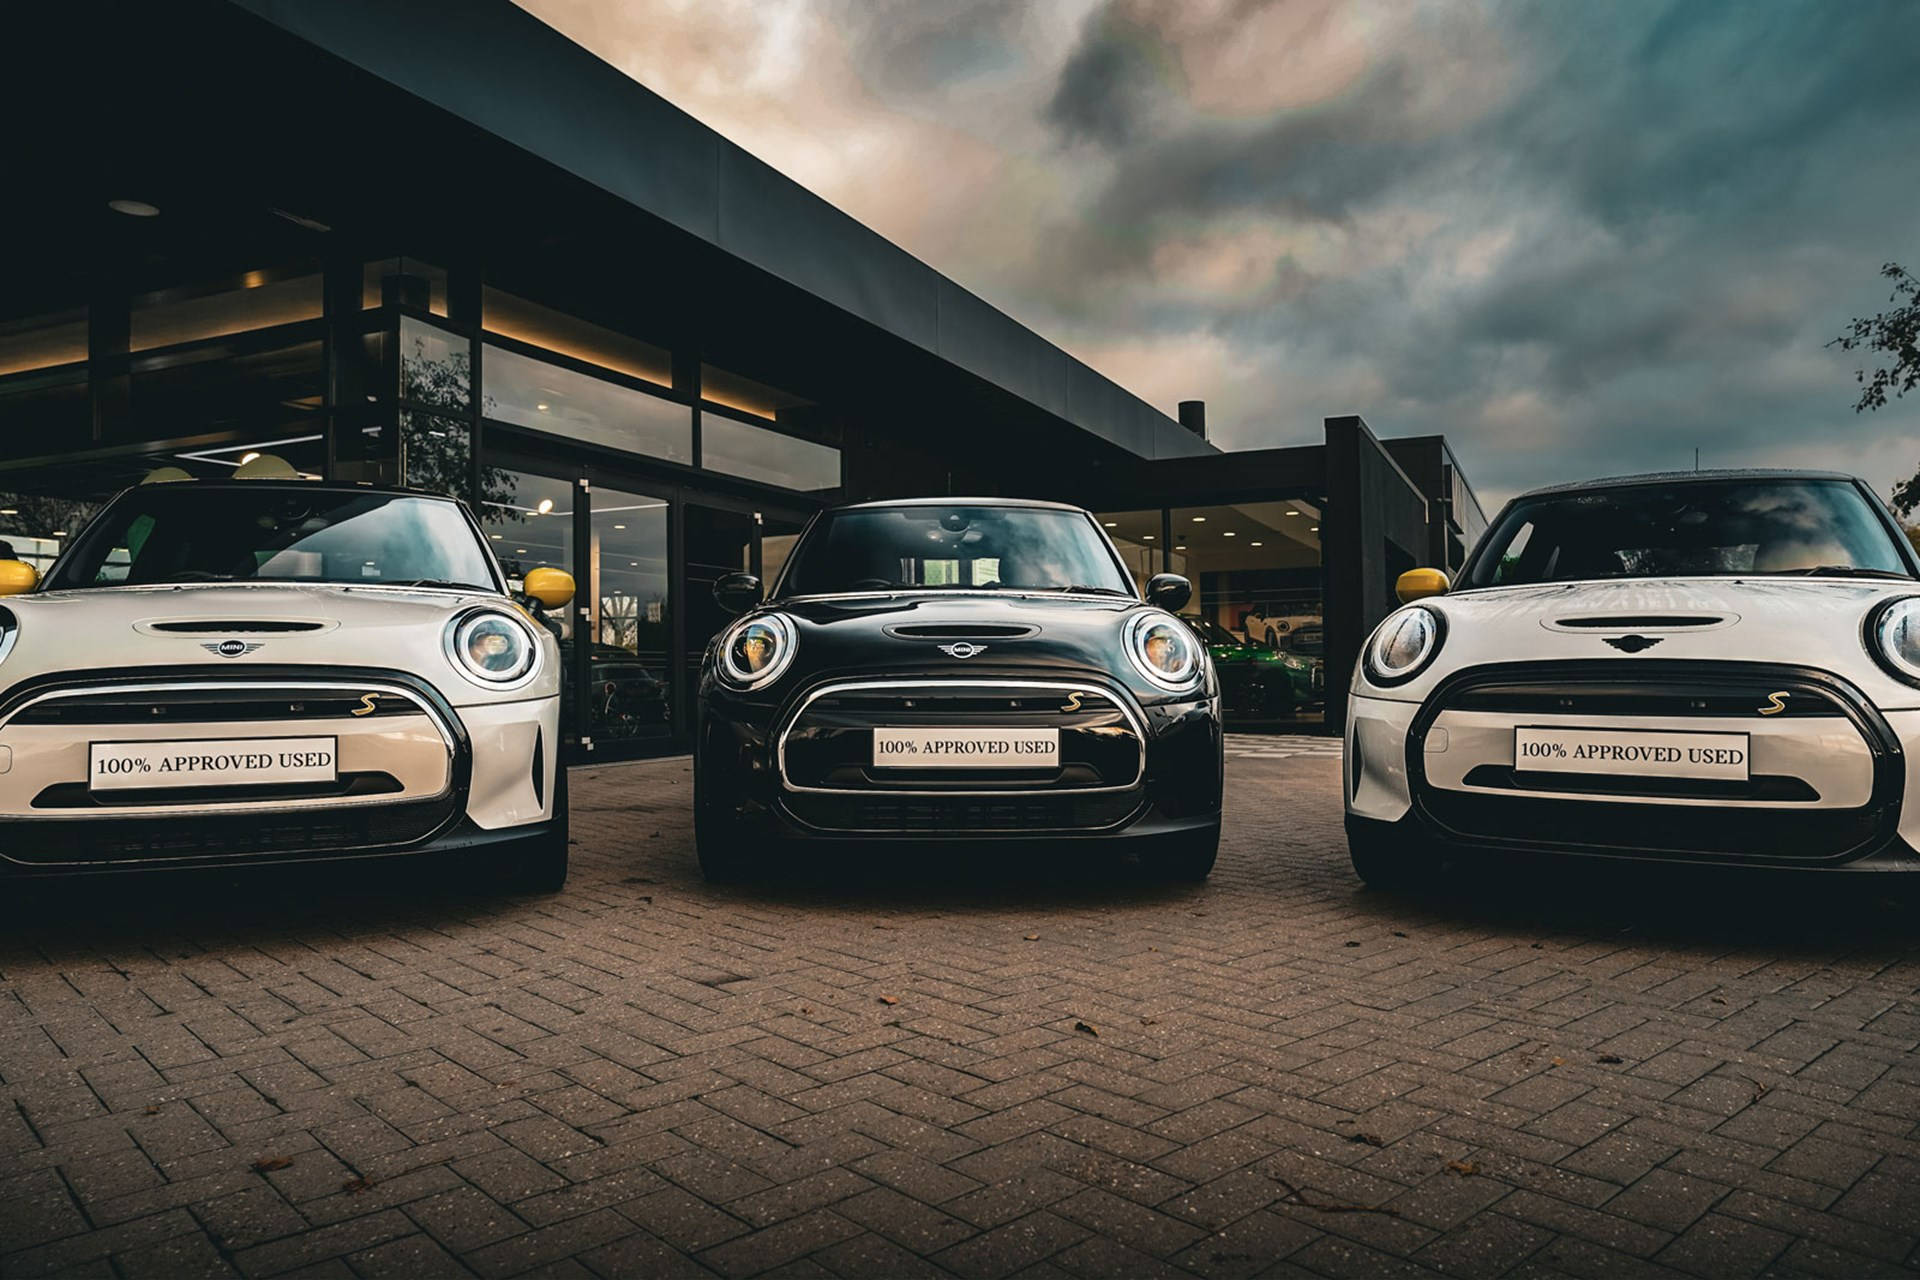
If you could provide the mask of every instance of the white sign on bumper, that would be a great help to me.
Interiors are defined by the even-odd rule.
[[[872,764],[884,768],[943,768],[1050,769],[1059,766],[1059,730],[1053,729],[964,728],[876,728],[873,732]]]
[[[1515,733],[1515,768],[1521,771],[1624,776],[1748,781],[1750,773],[1749,739],[1747,734],[1664,731],[1623,731],[1573,728],[1516,728]]]
[[[92,790],[141,790],[334,782],[337,777],[337,743],[334,737],[241,739],[91,743],[88,781]]]

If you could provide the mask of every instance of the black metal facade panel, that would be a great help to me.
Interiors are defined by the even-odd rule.
[[[942,278],[938,290],[939,355],[959,366],[998,382],[1003,388],[1060,417],[1068,417],[1067,379],[1071,357],[1037,337],[1032,331],[953,282]]]

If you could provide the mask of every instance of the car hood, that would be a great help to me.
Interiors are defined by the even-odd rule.
[[[1146,606],[1137,599],[1001,594],[946,595],[930,593],[877,596],[799,597],[765,606],[791,617],[797,630],[797,667],[805,677],[903,673],[951,676],[1032,675],[1069,668],[1110,673],[1132,684],[1138,678],[1121,647],[1123,621]],[[969,657],[959,658],[941,648],[963,642],[978,647]],[[1141,683],[1142,696],[1155,694]]]
[[[250,667],[321,666],[394,669],[427,678],[456,705],[549,695],[557,690],[557,647],[540,627],[546,671],[535,683],[504,695],[481,687],[455,671],[444,647],[445,626],[452,615],[475,604],[515,607],[496,593],[312,584],[186,584],[161,587],[105,587],[37,593],[0,600],[19,620],[15,646],[0,666],[0,689],[59,672],[161,667],[232,674]],[[230,657],[217,652],[222,640],[259,646]]]
[[[1449,673],[1482,664],[1522,661],[1602,660],[1626,663],[1653,660],[1745,661],[1810,667],[1840,675],[1864,689],[1883,707],[1920,706],[1920,692],[1887,676],[1862,643],[1864,619],[1878,602],[1897,595],[1920,595],[1920,582],[1902,580],[1730,578],[1551,584],[1472,591],[1425,601],[1445,618],[1448,630],[1438,660],[1417,680],[1380,693],[1384,696],[1418,699]],[[1609,641],[1625,641],[1630,652]]]

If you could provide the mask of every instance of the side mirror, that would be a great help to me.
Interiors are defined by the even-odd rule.
[[[1192,585],[1186,577],[1170,573],[1156,574],[1148,582],[1145,594],[1148,602],[1170,612],[1178,612],[1192,597]]]
[[[1401,574],[1396,582],[1396,594],[1400,602],[1404,604],[1430,597],[1445,594],[1450,588],[1449,576],[1442,570],[1430,568],[1417,568]]]
[[[31,565],[17,559],[0,560],[0,596],[18,595],[34,590],[39,581],[38,571]]]
[[[763,597],[763,587],[759,577],[743,572],[725,574],[715,581],[713,589],[714,598],[721,608],[732,615],[742,613],[760,603]]]
[[[561,608],[572,600],[577,590],[574,578],[565,571],[550,567],[539,567],[528,571],[523,578],[523,593],[546,608]]]

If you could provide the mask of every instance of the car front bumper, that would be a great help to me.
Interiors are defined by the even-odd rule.
[[[1349,701],[1344,777],[1348,822],[1406,834],[1442,848],[1657,861],[1815,869],[1920,870],[1920,817],[1906,799],[1920,784],[1920,711],[1879,711],[1854,687],[1828,673],[1769,664],[1648,662],[1623,673],[1617,665],[1517,664],[1457,673],[1420,704],[1359,694]],[[1525,727],[1735,733],[1748,737],[1751,767],[1745,784],[1586,778],[1533,774],[1515,769],[1515,730]],[[1791,714],[1761,714],[1773,691],[1790,691]]]

